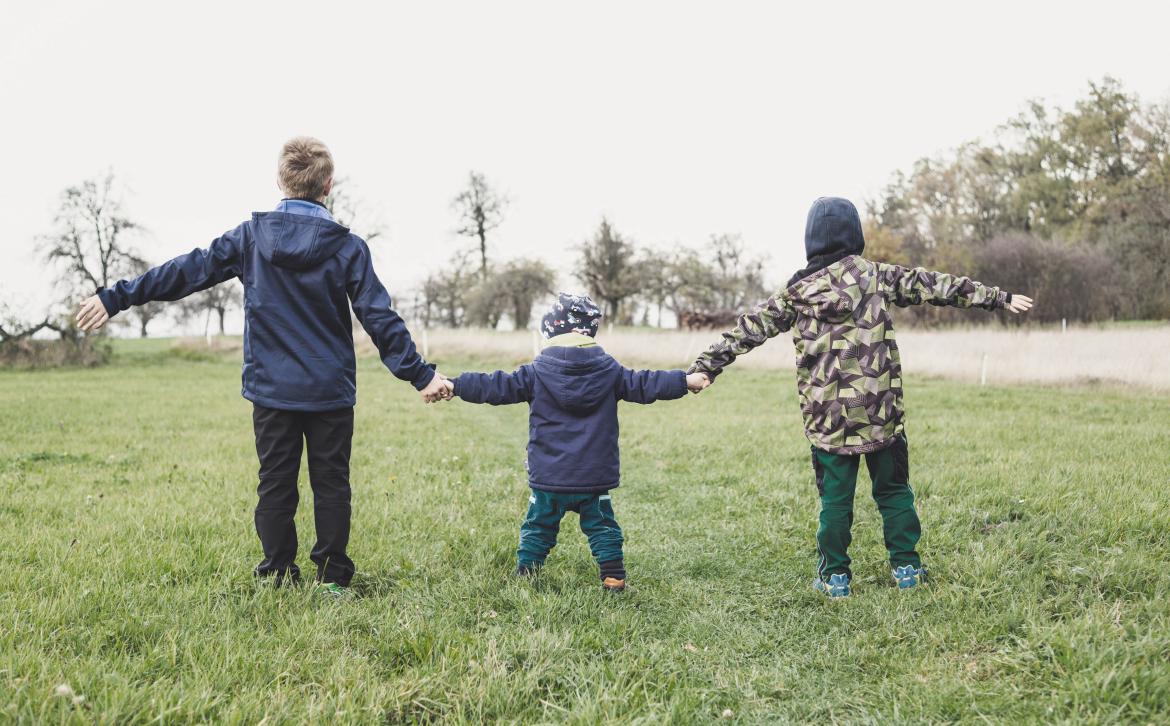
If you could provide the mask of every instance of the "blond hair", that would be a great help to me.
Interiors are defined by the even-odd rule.
[[[332,155],[324,143],[314,137],[300,136],[291,139],[284,144],[278,161],[278,183],[283,193],[290,198],[319,199],[325,195],[325,187],[333,175],[334,167]]]

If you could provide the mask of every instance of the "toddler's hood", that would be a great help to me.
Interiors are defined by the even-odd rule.
[[[533,362],[533,368],[539,381],[550,393],[560,408],[575,414],[586,414],[598,408],[604,400],[615,395],[615,388],[620,371],[620,364],[599,346],[585,347],[550,347],[543,351]]]

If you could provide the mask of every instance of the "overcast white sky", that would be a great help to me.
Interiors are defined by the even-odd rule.
[[[472,168],[486,173],[513,200],[492,252],[498,257],[542,256],[568,272],[575,246],[594,230],[603,214],[640,244],[700,245],[713,233],[740,233],[751,249],[768,254],[771,278],[778,281],[801,264],[804,213],[814,197],[833,194],[861,202],[914,160],[990,133],[1034,96],[1068,104],[1084,93],[1088,80],[1111,74],[1149,101],[1170,96],[1169,6],[1158,2],[1027,2],[759,3],[622,2],[200,3],[4,2],[0,19],[0,129],[5,146],[0,186],[0,297],[29,310],[47,300],[48,274],[33,252],[35,237],[49,230],[61,189],[111,167],[125,183],[127,209],[150,231],[137,244],[158,262],[201,245],[280,198],[274,182],[276,153],[287,136],[311,133],[331,145],[340,174],[385,221],[389,236],[375,246],[376,265],[393,295],[404,296],[428,269],[439,267],[460,245],[449,204]]]

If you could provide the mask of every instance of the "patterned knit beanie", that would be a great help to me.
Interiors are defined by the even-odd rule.
[[[542,319],[541,328],[542,335],[547,339],[564,333],[575,332],[594,337],[597,332],[602,313],[598,306],[588,296],[563,293],[558,293],[558,299],[549,309]]]

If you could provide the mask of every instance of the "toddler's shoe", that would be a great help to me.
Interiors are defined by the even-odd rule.
[[[613,577],[605,577],[602,582],[603,588],[606,592],[619,593],[625,591],[626,587],[626,583],[624,579],[620,579]]]
[[[891,573],[898,589],[906,589],[915,587],[925,581],[926,573],[926,568],[922,567],[916,568],[911,565],[904,565],[892,569]]]
[[[813,589],[824,594],[831,599],[844,598],[850,596],[850,582],[848,576],[843,573],[838,573],[830,576],[827,582],[819,577],[813,580]]]
[[[524,564],[519,564],[513,574],[514,576],[519,578],[530,579],[536,576],[539,569],[539,565],[532,563],[528,563]]]

